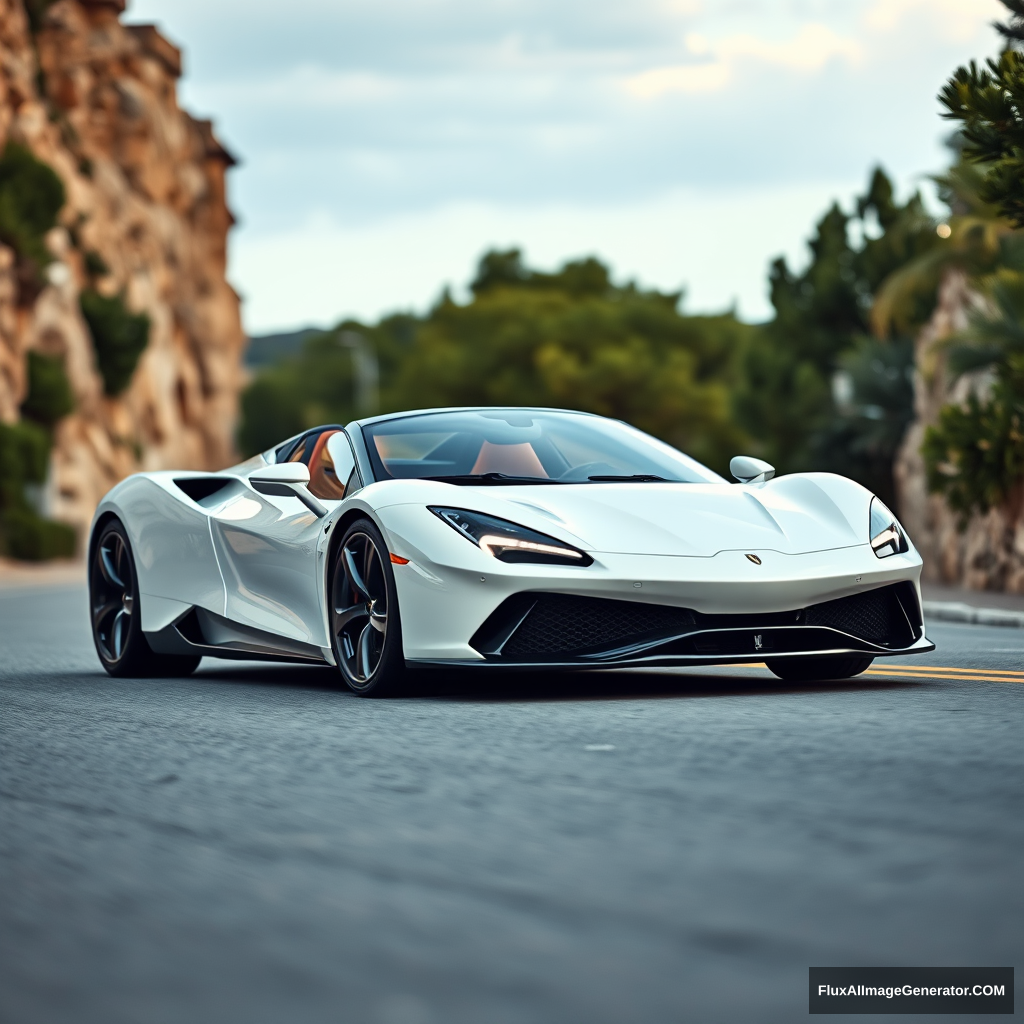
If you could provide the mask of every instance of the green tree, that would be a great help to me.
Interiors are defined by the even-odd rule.
[[[570,262],[552,274],[527,268],[518,250],[487,253],[481,260],[468,303],[456,304],[446,292],[425,317],[393,316],[371,326],[348,323],[337,328],[359,330],[375,348],[381,365],[381,412],[450,405],[531,405],[568,407],[623,418],[725,471],[729,458],[747,443],[732,421],[729,398],[735,374],[735,355],[752,329],[731,316],[687,316],[678,311],[680,296],[613,283],[607,267],[594,258]],[[351,355],[337,345],[337,331],[308,341],[302,354],[258,375],[243,399],[242,448],[252,453],[304,427],[353,416]]]
[[[809,243],[810,260],[802,272],[793,272],[783,257],[774,262],[769,273],[770,293],[776,316],[760,332],[750,334],[734,404],[740,424],[761,441],[761,451],[780,471],[829,470],[852,476],[880,494],[892,496],[892,460],[912,413],[910,383],[911,347],[905,343],[891,346],[870,337],[870,317],[874,294],[883,281],[908,262],[922,257],[941,241],[918,193],[902,204],[895,200],[891,182],[881,168],[874,170],[867,189],[848,214],[835,203],[820,220]],[[908,332],[928,318],[935,301],[935,283],[912,289],[903,306],[906,315],[901,325]]]
[[[964,404],[944,407],[936,424],[927,430],[922,450],[930,490],[943,494],[951,507],[960,513],[963,528],[972,513],[1018,502],[1024,482],[1024,231],[1024,155],[1024,58],[1017,48],[1024,39],[1024,4],[1019,0],[1002,0],[1012,16],[1007,24],[997,26],[1008,43],[999,57],[980,69],[976,62],[958,68],[939,94],[945,117],[960,122],[963,158],[972,169],[976,205],[987,206],[987,218],[958,224],[953,218],[953,256],[968,273],[984,304],[970,313],[968,330],[950,339],[949,366],[954,375],[985,369],[990,374],[990,388],[973,390]]]
[[[462,306],[444,297],[419,327],[383,397],[390,408],[518,404],[574,408],[625,419],[723,470],[745,440],[730,419],[729,393],[735,353],[749,329],[730,315],[691,318],[678,312],[679,296],[612,284],[607,268],[594,258],[570,262],[553,275],[525,269],[518,251],[486,254],[472,287],[473,300]]]
[[[247,455],[259,452],[304,429],[323,423],[346,422],[353,417],[354,405],[352,398],[352,355],[338,343],[338,332],[329,332],[309,337],[299,355],[288,358],[258,374],[242,396],[239,445]]]
[[[1001,0],[1011,15],[1008,23],[996,25],[1008,44],[998,58],[987,60],[982,68],[974,61],[958,68],[939,93],[939,101],[945,109],[942,117],[960,122],[966,160],[985,166],[979,194],[984,201],[998,206],[1002,214],[1016,227],[1024,227],[1024,55],[1016,48],[1024,39],[1024,4],[1019,0]]]
[[[954,376],[987,369],[993,377],[991,388],[984,398],[972,391],[964,405],[948,405],[940,412],[939,424],[928,429],[922,449],[930,490],[944,494],[951,508],[960,513],[963,525],[974,510],[982,512],[1009,502],[1024,475],[1024,274],[1005,266],[984,283],[990,305],[970,312],[968,330],[950,340],[949,365]]]

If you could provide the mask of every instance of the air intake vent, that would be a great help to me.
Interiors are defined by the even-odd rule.
[[[518,660],[539,656],[565,656],[626,646],[658,638],[676,636],[692,628],[695,620],[692,611],[655,605],[555,594],[520,595],[504,603],[484,625],[471,642],[478,649],[486,650],[484,637],[499,636],[503,631],[501,626],[506,620],[514,632],[500,649],[500,656]],[[532,605],[523,617],[525,597],[530,597]]]
[[[230,477],[222,477],[208,476],[206,477],[178,478],[174,480],[175,485],[196,503],[201,503],[237,481]]]
[[[804,619],[805,624],[811,626],[827,626],[876,643],[885,643],[897,632],[903,618],[892,588],[883,588],[845,598],[808,607]]]
[[[844,598],[785,612],[730,614],[701,614],[688,609],[560,594],[522,593],[509,598],[496,609],[470,641],[472,646],[488,657],[519,661],[570,661],[588,655],[611,652],[693,634],[676,653],[749,654],[764,650],[817,650],[836,645],[835,630],[879,646],[898,648],[909,646],[922,633],[920,613],[913,585],[900,583]],[[761,646],[755,645],[754,634],[761,634]],[[774,627],[786,627],[785,631],[773,633]],[[734,636],[720,631],[737,631]]]

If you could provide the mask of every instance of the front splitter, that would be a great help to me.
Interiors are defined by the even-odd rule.
[[[406,659],[406,667],[424,669],[448,667],[517,670],[585,670],[618,668],[707,666],[722,665],[763,664],[766,660],[819,658],[832,656],[895,657],[927,653],[935,649],[935,644],[923,636],[910,647],[899,649],[868,649],[863,646],[837,646],[833,648],[784,652],[762,651],[749,654],[665,655],[630,656],[614,659],[576,658],[571,660],[513,661],[496,658],[475,660],[461,659]]]

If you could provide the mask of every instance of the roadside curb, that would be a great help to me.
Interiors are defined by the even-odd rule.
[[[923,603],[923,612],[926,619],[1016,628],[1024,628],[1024,612],[990,608],[979,608],[960,602],[925,601]]]

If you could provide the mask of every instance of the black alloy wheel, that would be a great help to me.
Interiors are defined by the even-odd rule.
[[[360,519],[350,526],[336,550],[332,577],[330,614],[333,651],[344,680],[352,691],[361,696],[383,696],[397,693],[404,674],[404,661],[396,589],[388,549],[379,530],[370,520]]]
[[[151,650],[142,631],[135,566],[129,541],[123,526],[118,520],[110,520],[103,527],[94,545],[89,568],[90,614],[93,637],[97,652],[105,670],[112,676],[129,676],[186,675],[195,670],[201,658],[193,656],[159,655]]]
[[[767,661],[767,667],[777,676],[785,680],[801,682],[838,680],[850,678],[863,672],[873,663],[874,657],[857,655],[841,656],[834,656],[782,659],[772,659]]]

